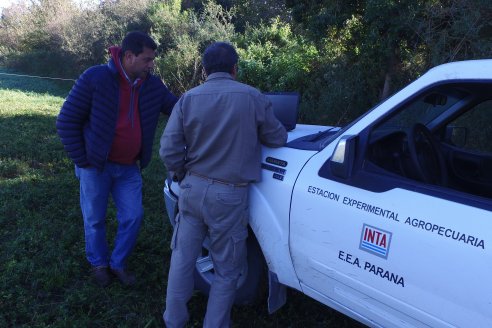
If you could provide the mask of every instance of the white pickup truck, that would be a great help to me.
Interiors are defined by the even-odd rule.
[[[237,303],[249,302],[256,294],[261,276],[266,272],[269,285],[268,307],[272,313],[286,302],[285,287],[293,288],[369,326],[381,327],[492,327],[492,59],[449,63],[436,67],[344,128],[298,124],[289,133],[289,143],[283,148],[263,150],[262,180],[250,187],[250,229],[248,264],[238,285]],[[205,244],[196,266],[196,287],[206,292],[213,277],[213,267]],[[176,204],[177,186],[167,181],[163,191],[171,224],[178,210]]]

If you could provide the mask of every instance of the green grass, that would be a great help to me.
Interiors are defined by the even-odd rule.
[[[154,158],[150,166],[143,172],[145,217],[136,248],[129,261],[129,267],[136,272],[139,281],[134,288],[124,288],[116,282],[106,289],[97,288],[89,279],[89,266],[85,260],[83,226],[78,199],[78,185],[73,172],[73,165],[67,158],[56,134],[55,119],[67,91],[67,87],[42,80],[29,80],[0,76],[0,226],[0,327],[163,327],[161,316],[165,303],[165,288],[170,255],[169,244],[171,230],[166,221],[162,190],[165,171],[154,148]],[[265,305],[234,307],[233,312],[233,327],[353,327],[359,324],[298,292],[290,290],[287,305],[273,315],[269,315]],[[189,303],[191,319],[188,327],[201,327],[207,299],[197,292]],[[108,241],[113,239],[116,227],[115,210],[111,204],[108,214]],[[156,137],[157,142],[165,124],[162,117]]]

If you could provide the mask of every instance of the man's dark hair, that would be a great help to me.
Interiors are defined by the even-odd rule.
[[[143,48],[146,47],[156,51],[157,45],[151,37],[147,34],[143,32],[138,31],[134,31],[128,33],[123,40],[121,46],[123,55],[126,51],[130,51],[137,56],[143,52]]]
[[[228,43],[224,42],[215,42],[207,47],[203,54],[202,59],[202,64],[204,68],[207,75],[217,72],[222,72],[231,73],[234,67],[238,61],[238,55],[234,47]]]

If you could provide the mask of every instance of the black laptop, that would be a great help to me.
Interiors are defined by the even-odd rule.
[[[298,112],[300,96],[298,92],[277,92],[273,93],[265,93],[271,102],[273,106],[274,113],[278,120],[283,124],[287,131],[293,130],[296,126],[298,117]]]

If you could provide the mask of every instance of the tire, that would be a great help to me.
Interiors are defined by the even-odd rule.
[[[261,250],[256,239],[251,231],[247,240],[247,266],[244,270],[239,279],[234,303],[238,305],[252,304],[257,301],[264,290],[263,285],[266,280],[266,275],[265,271],[266,267]],[[202,248],[202,253],[197,260],[194,273],[195,279],[195,288],[206,295],[209,294],[210,288],[214,275],[213,264],[208,251],[208,239],[206,239]]]

